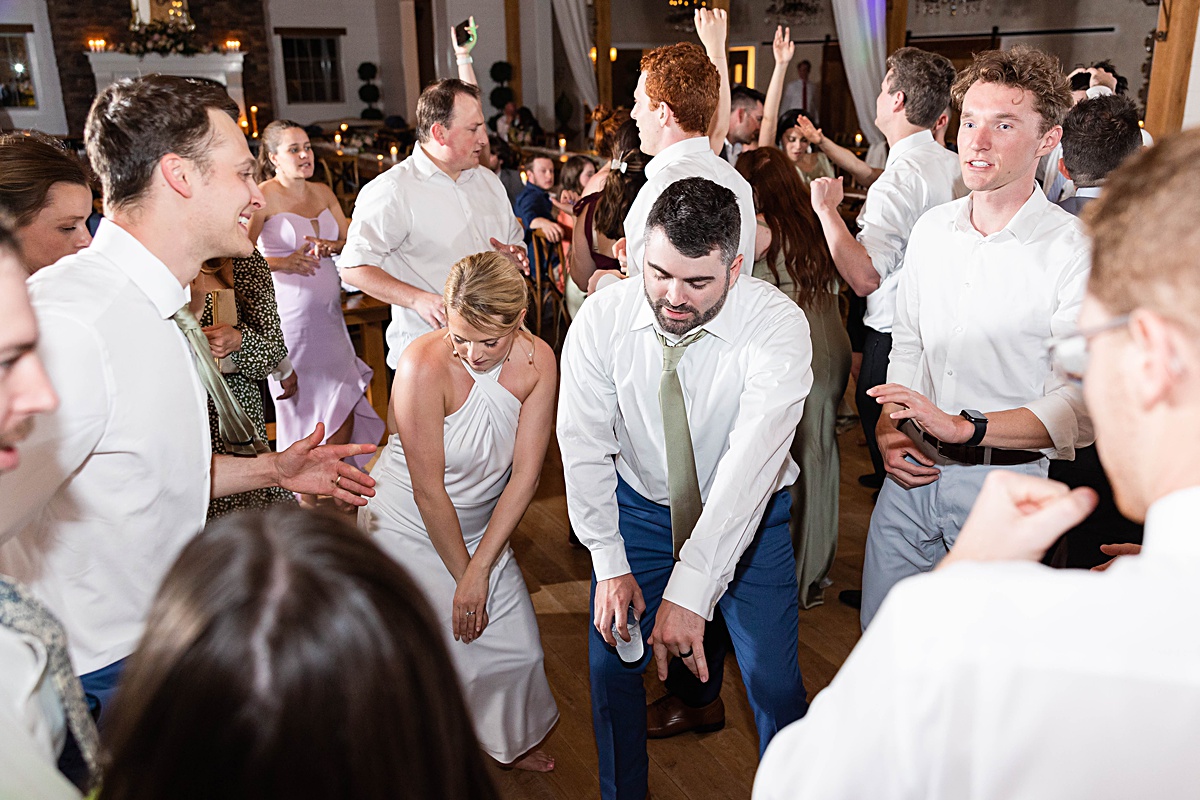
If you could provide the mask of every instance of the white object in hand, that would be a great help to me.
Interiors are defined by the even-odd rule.
[[[618,655],[626,663],[637,663],[642,659],[644,650],[639,621],[635,611],[631,605],[628,609],[627,624],[630,639],[627,643],[621,636],[617,625],[614,621],[612,629]]]

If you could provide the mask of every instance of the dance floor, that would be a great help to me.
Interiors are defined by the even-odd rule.
[[[552,441],[538,494],[514,535],[512,544],[536,608],[546,659],[546,671],[562,717],[545,748],[556,760],[556,770],[548,774],[493,770],[503,796],[509,800],[598,797],[595,748],[590,719],[586,634],[591,618],[588,600],[590,561],[586,552],[569,546],[561,461],[555,445]],[[839,547],[824,605],[800,613],[800,664],[810,699],[829,683],[859,637],[858,612],[839,603],[836,596],[842,589],[859,588],[866,532],[872,506],[871,491],[860,486],[856,477],[870,470],[861,430],[856,426],[838,436],[842,455]],[[651,796],[660,800],[691,798],[749,798],[757,763],[757,737],[741,678],[732,654],[727,665],[722,693],[728,720],[724,730],[706,735],[686,734],[670,739],[649,742]],[[665,693],[652,668],[646,679],[648,697],[651,701]]]

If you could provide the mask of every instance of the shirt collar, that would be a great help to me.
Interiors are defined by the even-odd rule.
[[[934,143],[932,132],[926,129],[913,133],[897,142],[891,148],[886,162],[889,167],[898,157],[924,144]]]
[[[184,287],[163,262],[146,248],[139,240],[112,220],[106,218],[101,220],[98,230],[88,251],[102,255],[129,278],[149,299],[164,319],[169,319],[190,300],[190,287]]]
[[[419,180],[426,181],[436,178],[439,174],[452,183],[461,183],[471,179],[474,174],[474,168],[460,172],[458,179],[454,180],[433,161],[423,149],[422,144],[418,142],[414,144],[413,151],[410,157],[414,162],[414,171]]]
[[[741,327],[737,312],[741,281],[740,277],[730,288],[723,307],[715,318],[701,326],[709,334],[727,343],[732,343]],[[631,331],[651,327],[670,341],[674,342],[681,338],[664,332],[659,326],[648,299],[644,291],[638,292],[638,307],[634,314],[629,327]],[[640,274],[634,280],[644,279]]]
[[[1090,187],[1077,187],[1075,193],[1075,197],[1086,198],[1099,198],[1103,189],[1102,184]]]
[[[648,179],[653,178],[672,163],[692,154],[710,150],[710,143],[708,138],[704,136],[695,136],[675,143],[662,150],[648,162],[645,168],[645,173]]]
[[[1147,511],[1144,530],[1144,554],[1152,556],[1169,555],[1200,556],[1200,527],[1197,523],[1197,513],[1200,509],[1200,485],[1173,492],[1153,503]]]
[[[971,193],[962,205],[954,223],[959,231],[968,233],[985,240],[992,240],[1007,236],[1015,237],[1020,243],[1026,243],[1032,237],[1041,221],[1044,212],[1052,205],[1044,193],[1038,186],[1034,185],[1031,195],[1003,229],[986,237],[974,228],[971,222],[971,215],[975,193]]]

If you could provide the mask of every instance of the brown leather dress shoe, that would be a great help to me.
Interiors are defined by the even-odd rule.
[[[669,694],[647,706],[647,734],[649,739],[658,739],[667,738],[691,731],[705,733],[721,730],[725,724],[725,712],[723,702],[720,697],[708,705],[697,708],[689,707],[676,697]]]

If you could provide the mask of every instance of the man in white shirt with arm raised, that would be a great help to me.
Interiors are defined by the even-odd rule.
[[[392,320],[386,333],[388,347],[387,364],[394,369],[404,348],[418,336],[446,325],[442,294],[451,266],[465,256],[494,249],[511,257],[525,272],[529,271],[523,231],[498,177],[488,169],[478,169],[480,152],[487,144],[487,132],[478,87],[458,79],[442,79],[425,88],[417,102],[417,142],[410,157],[365,185],[358,196],[339,262],[339,273],[346,283],[392,305]]]
[[[932,130],[950,100],[950,90],[956,76],[953,66],[946,57],[908,46],[891,54],[878,98],[875,123],[886,136],[890,150],[884,171],[871,185],[858,220],[860,230],[857,239],[850,234],[837,209],[843,199],[842,179],[820,178],[811,183],[811,198],[839,272],[856,294],[867,298],[862,365],[857,379],[855,399],[875,472],[860,479],[864,484],[878,489],[884,478],[883,461],[874,435],[879,408],[865,391],[885,381],[892,336],[896,288],[911,230],[924,211],[965,195],[957,157],[934,140]]]
[[[740,213],[734,193],[703,178],[688,178],[668,186],[649,213],[644,274],[596,294],[573,322],[564,348],[558,426],[571,524],[592,555],[594,625],[589,638],[590,683],[603,798],[646,798],[648,787],[644,672],[650,653],[626,665],[615,650],[615,634],[628,641],[626,624],[631,605],[663,678],[671,657],[679,657],[702,682],[710,677],[704,649],[706,624],[719,604],[733,641],[757,724],[761,751],[780,727],[803,715],[807,703],[798,664],[798,593],[788,526],[790,498],[785,490],[799,474],[788,450],[812,380],[808,325],[801,310],[777,289],[740,272],[745,260],[739,251]]]
[[[1077,219],[1049,202],[1034,182],[1038,160],[1057,145],[1070,103],[1069,87],[1054,58],[1022,46],[981,54],[955,85],[955,97],[962,110],[959,139],[963,176],[972,194],[926,213],[913,229],[900,279],[888,383],[868,391],[884,408],[876,431],[889,475],[872,515],[865,557],[861,621],[865,629],[891,586],[904,577],[931,569],[952,545],[988,471],[999,469],[1046,477],[1049,458],[1073,458],[1076,444],[1090,444],[1091,436],[1079,389],[1052,372],[1043,341],[1074,328],[1088,272],[1088,245]]]
[[[1058,370],[1082,386],[1121,513],[1146,524],[1142,555],[1118,559],[1107,571],[1052,570],[1037,563],[1048,546],[1090,512],[1096,498],[1090,491],[1004,471],[992,471],[954,548],[936,572],[900,582],[829,687],[817,696],[807,717],[776,736],[756,777],[754,800],[909,798],[928,800],[1093,800],[1097,798],[1192,799],[1200,780],[1195,754],[1200,743],[1200,577],[1200,463],[1195,454],[1200,441],[1200,206],[1194,188],[1200,180],[1200,131],[1185,131],[1134,157],[1109,177],[1105,194],[1091,204],[1092,267],[1077,329],[1051,343],[1050,354]]]

